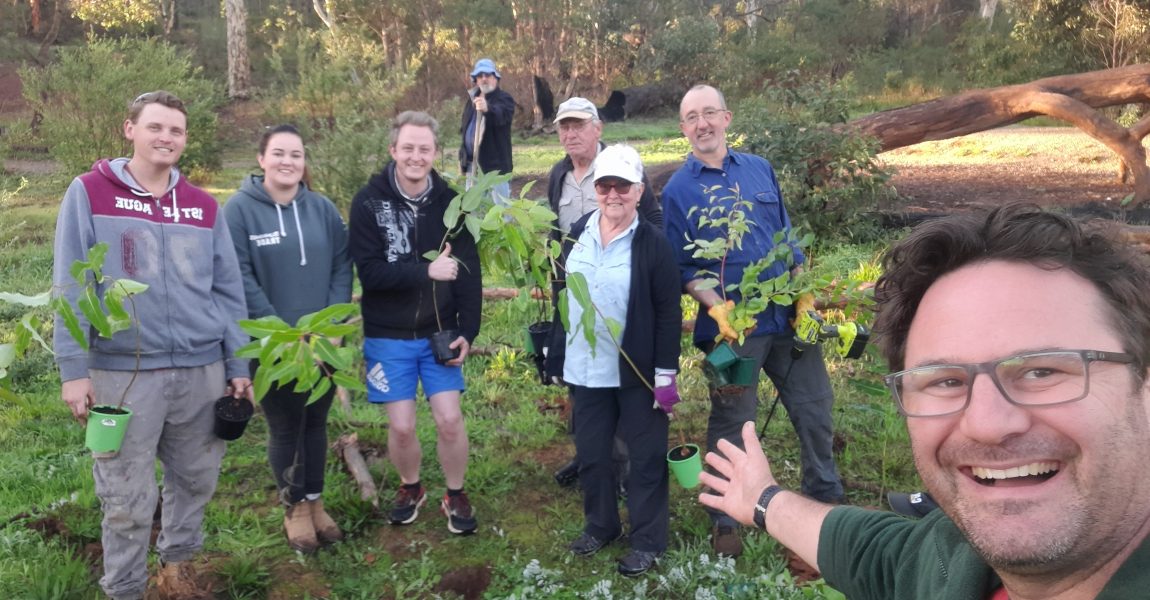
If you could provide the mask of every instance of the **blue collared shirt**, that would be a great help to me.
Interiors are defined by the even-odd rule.
[[[774,245],[775,232],[791,230],[791,223],[783,204],[775,173],[767,160],[754,155],[728,151],[721,169],[710,168],[691,154],[663,189],[662,198],[666,232],[677,260],[684,286],[691,280],[715,276],[701,271],[720,272],[721,261],[695,258],[684,247],[695,239],[713,240],[725,236],[725,231],[714,227],[698,228],[699,210],[708,208],[712,197],[731,205],[737,196],[751,201],[749,220],[754,224],[743,238],[741,248],[732,249],[722,269],[724,284],[739,283],[745,268],[766,255]],[[793,315],[792,307],[771,304],[757,317],[758,323],[753,335],[765,335],[791,331],[789,321]],[[698,341],[713,340],[717,333],[716,323],[702,309],[697,319],[694,338]],[[780,260],[761,274],[760,281],[779,276],[787,267]],[[794,264],[801,264],[806,260],[800,249],[794,248]],[[727,292],[727,298],[738,301],[738,290]],[[694,213],[688,214],[693,207],[697,207]]]
[[[567,345],[563,376],[564,380],[571,384],[595,388],[619,387],[619,352],[611,337],[605,318],[620,324],[616,339],[621,345],[626,323],[628,301],[630,297],[632,246],[639,220],[637,215],[631,224],[605,247],[601,245],[598,208],[589,218],[586,227],[573,246],[565,264],[569,273],[580,273],[586,278],[591,299],[601,315],[596,315],[594,332],[596,343],[593,351],[578,324],[584,312],[568,288],[568,312],[570,327],[567,337]]]

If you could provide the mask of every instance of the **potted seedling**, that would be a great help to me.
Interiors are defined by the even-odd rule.
[[[706,191],[708,198],[708,206],[692,208],[688,215],[694,215],[699,230],[710,229],[722,232],[713,239],[695,239],[685,247],[696,258],[718,261],[716,270],[700,270],[702,280],[697,289],[716,289],[724,303],[734,304],[727,314],[729,325],[738,335],[737,343],[742,344],[747,334],[755,329],[757,316],[772,303],[788,307],[802,294],[812,292],[818,284],[814,273],[804,270],[795,275],[795,250],[809,247],[813,240],[813,234],[799,235],[792,230],[775,232],[772,246],[763,257],[744,268],[739,281],[726,281],[725,266],[732,251],[741,247],[746,234],[759,225],[750,218],[751,201],[740,197],[735,189],[728,195],[722,195],[717,186]],[[705,357],[704,369],[713,387],[723,393],[740,393],[743,388],[757,385],[759,370],[754,358],[740,357],[729,342],[717,335],[715,348]],[[764,275],[779,263],[784,267],[779,274],[772,277]]]
[[[560,253],[559,244],[551,237],[556,216],[546,204],[526,197],[533,183],[526,185],[517,199],[510,200],[506,205],[497,205],[488,210],[482,222],[481,228],[484,234],[480,244],[480,253],[485,269],[505,274],[516,288],[527,290],[534,300],[533,320],[525,329],[525,351],[534,358],[542,382],[547,383],[543,368],[544,348],[552,330],[550,286],[555,267],[555,259]]]
[[[675,479],[681,486],[687,489],[694,489],[699,483],[699,475],[703,470],[702,455],[700,447],[696,444],[687,442],[686,435],[683,429],[678,429],[679,444],[671,448],[666,456],[669,468]]]
[[[138,373],[140,337],[133,297],[147,289],[148,285],[124,278],[113,278],[103,274],[102,267],[108,248],[107,243],[99,243],[89,249],[85,260],[73,262],[70,273],[79,289],[76,306],[98,336],[107,338],[136,325],[137,369]],[[135,371],[116,405],[97,405],[90,408],[86,429],[86,445],[97,457],[110,457],[118,453],[132,413],[122,406],[135,379]],[[24,306],[33,309],[46,306],[60,316],[70,336],[85,350],[89,348],[88,337],[82,327],[74,307],[58,290],[50,290],[34,296],[0,292],[0,300]],[[10,397],[6,384],[8,367],[35,343],[52,353],[52,350],[39,332],[42,323],[31,310],[21,318],[12,343],[0,344],[0,393]]]
[[[469,188],[461,189],[455,181],[448,182],[457,192],[444,212],[443,222],[446,229],[437,249],[424,253],[424,257],[432,262],[445,251],[447,244],[465,228],[471,235],[477,246],[481,238],[482,218],[479,211],[485,200],[490,197],[490,190],[497,185],[510,181],[511,175],[492,172],[480,175]],[[433,280],[432,285],[433,303],[438,330],[430,337],[429,342],[436,361],[442,364],[459,357],[460,347],[453,348],[449,347],[461,334],[455,329],[444,329],[439,313],[437,297],[438,282]],[[462,268],[466,269],[467,265],[453,256]]]

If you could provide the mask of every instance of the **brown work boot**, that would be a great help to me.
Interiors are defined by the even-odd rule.
[[[717,524],[712,527],[712,543],[714,552],[718,555],[728,556],[732,558],[737,558],[742,554],[743,548],[742,542],[738,532],[737,526],[721,525]]]
[[[312,522],[316,536],[319,542],[323,544],[329,544],[343,540],[343,534],[335,521],[325,512],[322,498],[312,501],[307,502],[311,505],[311,514]]]
[[[162,563],[159,571],[157,585],[159,597],[165,600],[199,600],[207,598],[208,594],[204,590],[200,589],[196,581],[196,573],[190,561],[177,561],[166,563]]]
[[[312,519],[312,503],[305,501],[300,501],[285,508],[284,525],[290,548],[306,554],[313,553],[318,549],[319,545]]]

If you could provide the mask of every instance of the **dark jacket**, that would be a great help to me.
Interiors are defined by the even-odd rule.
[[[669,243],[661,229],[640,219],[632,244],[631,278],[626,321],[621,346],[624,353],[629,356],[647,382],[653,385],[655,368],[678,370],[682,318],[678,272]],[[545,365],[548,376],[562,377],[566,346],[566,334],[557,307]],[[575,223],[563,244],[560,265],[565,265],[574,243],[582,233],[588,221],[598,211],[592,211]],[[645,385],[621,353],[619,371],[621,388]],[[565,290],[564,271],[561,267],[552,297],[558,299]]]
[[[555,164],[549,173],[547,194],[551,210],[558,216],[563,180],[574,168],[573,163],[570,156],[566,156]],[[661,205],[651,188],[646,172],[644,171],[642,181],[644,185],[644,190],[640,198],[638,211],[641,218],[661,229],[663,228],[663,221]],[[552,232],[553,239],[559,240],[562,234],[557,227]],[[600,141],[599,152],[607,146]]]
[[[452,255],[461,262],[457,279],[451,282],[434,282],[428,275],[429,260],[422,256],[429,251],[438,250],[446,232],[442,216],[455,193],[435,171],[431,172],[432,185],[429,201],[417,211],[393,185],[394,163],[389,163],[382,172],[375,175],[354,197],[350,213],[350,251],[363,287],[362,304],[365,336],[399,339],[424,339],[440,329],[436,316],[436,304],[442,329],[457,329],[469,342],[473,342],[479,331],[483,284],[475,241],[465,227],[448,240],[452,247]]]
[[[485,117],[484,132],[478,148],[478,165],[482,172],[513,173],[511,134],[512,124],[515,109],[515,102],[511,95],[499,88],[486,95],[488,107]],[[463,111],[460,133],[462,137],[466,137],[468,126],[475,113],[473,93],[469,95]],[[465,140],[461,145],[459,152],[461,172],[466,173],[471,166],[472,157],[468,155]]]
[[[351,302],[352,270],[349,256],[347,228],[338,210],[330,200],[301,183],[294,199],[287,205],[277,205],[263,186],[264,175],[248,175],[243,181],[238,192],[229,199],[224,209],[243,279],[249,319],[275,315],[294,325],[302,315],[317,311],[333,304]]]

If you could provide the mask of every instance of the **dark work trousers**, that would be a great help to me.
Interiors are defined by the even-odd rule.
[[[792,359],[793,335],[778,334],[747,338],[742,346],[733,346],[738,355],[754,357],[780,394],[782,404],[786,409],[799,441],[802,477],[801,490],[803,494],[822,502],[839,502],[843,495],[843,487],[836,468],[832,450],[833,437],[832,426],[833,393],[819,346],[807,347],[798,360]],[[744,422],[756,420],[759,401],[757,386],[752,386],[735,395],[725,395],[711,389],[712,407],[708,422],[707,441],[709,451],[715,451],[719,439],[726,439],[739,448],[743,447],[741,431]],[[715,522],[721,525],[738,526],[735,521],[724,513],[708,510]],[[711,344],[702,350],[709,351]]]
[[[667,546],[669,522],[668,471],[666,456],[668,449],[668,419],[665,413],[654,408],[652,392],[643,387],[617,388],[590,388],[572,385],[570,389],[574,402],[575,441],[579,464],[579,480],[583,495],[585,522],[584,531],[601,540],[611,540],[622,531],[617,498],[618,485],[612,458],[613,440],[617,431],[627,444],[630,458],[630,469],[626,504],[630,520],[630,539],[632,550],[663,552]]]
[[[612,452],[616,478],[621,483],[626,481],[629,474],[629,463],[627,447],[619,432],[616,432],[613,442],[613,448]],[[574,414],[573,410],[570,416],[569,431],[573,440],[575,435]],[[577,466],[579,459],[578,454],[572,459]],[[569,398],[570,403],[573,405],[575,399]]]
[[[303,500],[307,494],[320,494],[323,490],[327,443],[327,417],[335,392],[334,386],[318,400],[310,405],[306,405],[310,392],[293,392],[294,382],[290,382],[286,387],[272,386],[261,402],[261,406],[268,424],[269,434],[267,451],[282,503],[294,504]]]

